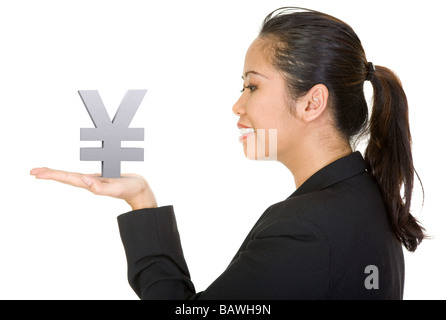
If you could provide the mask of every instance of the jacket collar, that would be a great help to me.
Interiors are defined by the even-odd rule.
[[[357,151],[335,161],[324,167],[315,173],[309,178],[294,192],[287,198],[290,198],[312,192],[320,191],[344,180],[348,179],[365,171],[366,167],[366,163],[360,152]]]

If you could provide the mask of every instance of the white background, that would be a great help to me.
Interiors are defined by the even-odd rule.
[[[36,180],[28,174],[33,167],[45,166],[65,170],[92,173],[100,171],[100,162],[79,162],[79,148],[96,144],[79,141],[80,127],[93,127],[77,91],[84,89],[99,90],[109,113],[113,116],[125,92],[130,89],[149,89],[130,127],[145,127],[145,141],[126,144],[145,148],[145,162],[123,162],[122,171],[144,174],[154,191],[159,205],[174,204],[185,256],[197,291],[203,290],[225,269],[253,224],[268,206],[289,196],[294,190],[293,178],[283,165],[276,162],[258,162],[247,160],[238,141],[237,118],[230,109],[239,95],[245,52],[257,33],[264,17],[278,7],[289,5],[307,7],[331,14],[349,23],[361,38],[369,60],[395,70],[401,78],[409,100],[415,164],[424,184],[425,202],[423,208],[419,183],[415,188],[413,212],[423,223],[432,239],[424,242],[415,253],[406,253],[406,276],[405,299],[444,299],[446,282],[444,185],[444,120],[446,115],[444,99],[445,59],[444,33],[446,26],[442,1],[435,0],[417,1],[196,1],[103,1],[17,0],[0,2],[0,79],[1,137],[0,286],[0,299],[137,299],[127,282],[125,257],[115,218],[130,209],[123,201],[93,195],[85,191],[50,181]]]

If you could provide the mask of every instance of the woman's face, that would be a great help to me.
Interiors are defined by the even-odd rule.
[[[240,117],[238,124],[240,131],[240,140],[243,145],[245,156],[251,159],[279,160],[290,146],[294,134],[292,125],[291,125],[293,117],[288,110],[291,101],[288,97],[285,82],[281,74],[277,72],[266,58],[265,49],[268,40],[257,38],[251,45],[246,54],[242,79],[243,79],[243,93],[233,107],[233,112]]]

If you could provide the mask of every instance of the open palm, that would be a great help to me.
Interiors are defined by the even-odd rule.
[[[145,208],[152,208],[157,206],[155,197],[147,182],[142,176],[135,174],[122,174],[122,178],[103,178],[98,174],[84,174],[51,169],[45,167],[41,168],[35,168],[31,170],[30,174],[35,176],[38,179],[52,180],[73,186],[86,189],[97,195],[108,196],[125,200],[134,210]]]

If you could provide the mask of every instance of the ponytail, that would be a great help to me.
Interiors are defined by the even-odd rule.
[[[373,88],[373,107],[369,125],[370,140],[365,152],[365,159],[369,167],[369,171],[375,178],[381,190],[385,203],[390,224],[396,236],[409,251],[414,251],[424,238],[424,228],[420,226],[417,220],[411,215],[410,210],[415,171],[413,163],[411,148],[411,136],[409,127],[408,106],[407,99],[399,79],[391,70],[381,66],[376,66],[375,70],[370,78]]]

